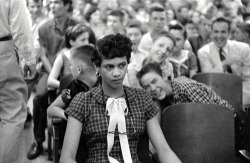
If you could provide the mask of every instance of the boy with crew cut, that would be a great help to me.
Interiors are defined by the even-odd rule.
[[[91,60],[91,55],[94,49],[94,46],[90,44],[86,45],[82,45],[84,46],[74,48],[70,50],[71,56],[70,55],[71,71],[74,79],[71,83],[68,88],[62,91],[61,95],[59,95],[56,99],[49,107],[47,111],[47,114],[49,118],[61,118],[64,120],[67,120],[67,116],[64,112],[64,109],[69,105],[71,101],[75,96],[77,94],[80,92],[86,92],[90,90],[90,88],[97,86],[99,82],[94,66]],[[82,153],[86,154],[87,152],[86,142],[82,139],[81,138],[80,144],[76,158],[77,162],[85,162],[83,161],[87,159],[87,156],[82,154]],[[60,127],[60,137],[64,138],[64,132],[63,132],[66,128],[66,121],[63,121],[62,125]],[[51,125],[51,120],[49,119],[49,128]]]
[[[68,106],[75,95],[80,92],[86,92],[91,88],[97,85],[98,83],[98,77],[95,70],[93,63],[91,61],[91,55],[94,49],[94,46],[90,44],[86,45],[84,45],[80,47],[74,48],[70,50],[71,54],[70,58],[71,68],[71,72],[73,76],[74,80],[73,80],[68,88],[68,89],[63,90],[61,94],[57,98],[49,107],[47,111],[47,113],[48,117],[53,118],[61,118],[65,120],[67,120],[67,118],[64,113],[64,109]]]

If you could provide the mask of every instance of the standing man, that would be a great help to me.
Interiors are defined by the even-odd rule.
[[[38,73],[39,74],[41,70],[42,64],[40,60],[40,45],[38,39],[38,31],[39,27],[47,18],[42,10],[43,8],[43,0],[26,0],[27,2],[27,7],[29,11],[29,20],[31,28],[33,44],[34,51],[33,49],[33,54],[36,58],[37,63],[36,66],[37,75],[36,76],[34,79],[30,80],[26,80],[27,85],[28,89],[28,98],[29,100],[32,91],[36,85],[39,76]],[[31,120],[31,114],[29,109],[28,107],[28,112],[27,121]]]
[[[0,3],[0,47],[0,113],[0,163],[17,163],[21,158],[19,157],[21,142],[22,133],[24,128],[24,123],[26,119],[27,113],[27,87],[24,78],[23,73],[19,64],[20,60],[24,59],[26,66],[24,73],[27,75],[26,78],[31,80],[35,75],[35,57],[30,56],[32,49],[32,44],[31,29],[27,18],[28,16],[26,9],[26,4],[25,0],[10,0],[6,1],[2,0]]]
[[[33,101],[33,111],[34,133],[35,141],[30,148],[27,155],[28,159],[32,160],[36,158],[40,155],[43,150],[42,144],[45,139],[45,131],[47,124],[47,113],[46,115],[48,104],[48,96],[47,83],[48,75],[50,72],[55,58],[57,53],[65,47],[64,33],[66,33],[66,29],[70,26],[76,25],[78,23],[70,17],[69,13],[71,9],[72,1],[70,0],[50,0],[49,3],[50,12],[53,16],[53,19],[48,20],[40,26],[38,32],[41,56],[41,60],[43,64],[43,68],[41,73],[39,79],[36,89],[36,95]]]
[[[212,23],[212,41],[204,46],[198,51],[198,55],[202,72],[232,73],[241,77],[243,81],[243,106],[250,104],[250,48],[248,44],[241,42],[228,40],[229,35],[230,31],[231,22],[224,18],[216,18]]]

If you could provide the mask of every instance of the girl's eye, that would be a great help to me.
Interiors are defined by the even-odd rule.
[[[158,83],[157,82],[156,78],[155,80],[152,81],[152,84]]]
[[[147,90],[149,89],[149,86],[143,86],[144,89]]]
[[[118,67],[123,68],[124,68],[126,64],[122,64]]]
[[[108,70],[110,70],[114,67],[112,66],[107,66],[105,68]]]

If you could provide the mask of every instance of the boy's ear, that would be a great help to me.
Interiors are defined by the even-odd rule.
[[[77,65],[77,70],[78,74],[81,74],[83,70],[83,69],[81,65]]]
[[[69,40],[70,45],[73,47],[74,43],[75,42],[71,39],[72,40]]]
[[[69,11],[70,5],[68,2],[65,6],[67,9],[67,11]]]
[[[94,69],[95,67],[96,72],[99,72],[99,67],[94,64]]]

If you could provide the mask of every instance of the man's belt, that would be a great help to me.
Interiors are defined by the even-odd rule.
[[[12,36],[11,35],[7,35],[9,36],[0,37],[0,42],[3,41],[8,41],[12,39]]]

